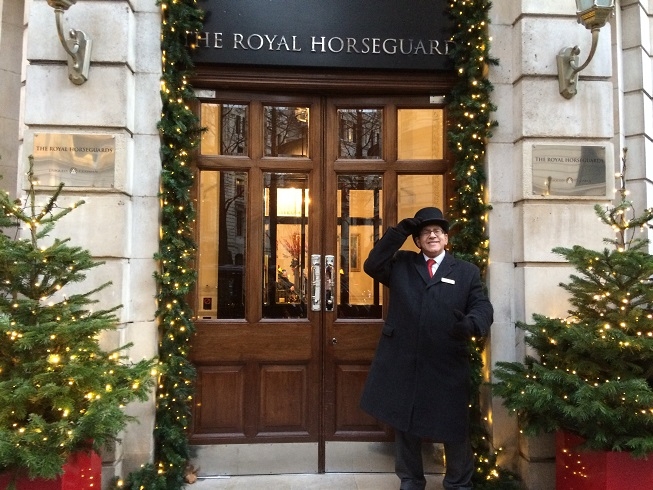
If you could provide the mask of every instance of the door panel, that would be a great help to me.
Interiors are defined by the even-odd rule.
[[[324,415],[325,471],[394,471],[391,429],[360,410],[358,404],[382,328],[385,290],[363,272],[363,262],[383,232],[385,218],[395,223],[398,217],[412,216],[417,209],[426,206],[444,207],[444,176],[435,174],[446,168],[444,141],[444,112],[442,108],[430,108],[409,99],[394,101],[383,99],[343,99],[330,99],[326,104],[327,120],[325,159],[327,200],[336,199],[335,213],[326,215],[327,228],[337,231],[324,237],[327,253],[334,249],[339,260],[338,290],[336,312],[324,314]],[[437,471],[439,462],[429,456],[424,459],[426,471]],[[428,455],[434,455],[432,445],[424,445]],[[408,239],[404,247],[416,249]]]
[[[198,389],[196,396],[198,400],[220,399],[219,394],[224,391],[231,393],[232,397],[228,399],[223,398],[223,403],[218,404],[208,403],[202,404],[195,410],[195,431],[213,434],[226,433],[234,437],[245,437],[245,431],[244,420],[245,380],[244,365],[222,366],[200,367],[198,371],[197,385]]]
[[[379,234],[382,223],[381,206],[383,191],[383,178],[381,174],[347,174],[338,174],[329,180],[335,181],[337,202],[336,217],[336,245],[338,261],[338,278],[335,313],[325,313],[325,439],[330,440],[389,440],[390,431],[358,408],[358,403],[380,332],[382,313],[382,302],[380,286],[364,273],[362,264]]]
[[[317,442],[319,438],[321,385],[320,352],[320,317],[307,308],[306,280],[308,249],[319,242],[320,216],[311,212],[310,199],[321,200],[322,182],[319,133],[310,123],[310,112],[320,113],[320,100],[314,97],[292,98],[257,94],[225,93],[224,98],[201,105],[202,124],[208,129],[203,136],[197,164],[198,215],[197,219],[198,267],[196,332],[191,350],[191,357],[198,370],[197,393],[190,438],[192,444],[271,443]]]
[[[269,435],[281,432],[303,436],[309,434],[308,417],[309,392],[308,385],[308,371],[306,365],[283,365],[276,362],[274,365],[262,366],[260,372],[260,404],[258,412],[259,426],[259,436]]]

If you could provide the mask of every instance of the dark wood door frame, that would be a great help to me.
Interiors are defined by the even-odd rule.
[[[195,73],[191,80],[191,86],[219,90],[246,90],[276,93],[314,93],[331,96],[350,95],[431,95],[436,96],[449,94],[458,80],[453,72],[410,72],[363,70],[356,71],[254,67],[238,67],[198,64],[195,69]]]

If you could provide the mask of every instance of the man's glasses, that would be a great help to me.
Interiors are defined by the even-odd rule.
[[[437,229],[425,229],[421,230],[420,234],[420,238],[421,237],[425,238],[431,236],[429,235],[434,234],[437,236],[442,236],[446,233],[440,228],[435,228]]]

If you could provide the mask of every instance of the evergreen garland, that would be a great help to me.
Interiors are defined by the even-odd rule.
[[[155,274],[157,285],[157,316],[159,323],[159,353],[161,374],[158,385],[156,403],[156,423],[154,432],[155,462],[129,475],[127,482],[115,482],[122,488],[157,490],[182,489],[187,465],[190,457],[187,431],[191,417],[196,372],[188,357],[190,340],[193,333],[192,310],[186,299],[196,280],[194,261],[196,248],[193,236],[194,208],[191,196],[193,177],[189,157],[198,144],[201,130],[198,116],[187,106],[195,97],[188,80],[192,73],[193,65],[187,43],[187,34],[201,31],[203,12],[197,5],[196,0],[158,0],[162,10],[162,57],[163,71],[161,88],[162,116],[158,126],[161,137],[162,172],[161,177],[161,232],[159,250],[155,257],[159,261],[160,271]]]
[[[449,126],[448,135],[449,147],[454,156],[453,177],[456,184],[455,195],[449,204],[448,214],[452,222],[451,248],[456,257],[475,263],[485,276],[489,251],[486,230],[486,214],[490,208],[485,199],[485,147],[497,123],[492,118],[492,112],[497,109],[491,101],[492,84],[488,79],[489,65],[495,65],[499,62],[488,54],[491,40],[488,33],[489,19],[488,15],[492,2],[485,0],[451,0],[449,12],[455,24],[451,54],[459,81],[452,90],[448,107]],[[487,421],[480,403],[480,390],[483,383],[483,361],[484,341],[475,341],[470,348],[472,363],[472,397],[470,414],[472,444],[476,460],[473,481],[475,489],[496,489],[505,490],[520,488],[517,476],[497,465],[498,452],[491,447],[486,426]]]
[[[163,109],[160,123],[162,167],[161,183],[161,234],[159,251],[155,258],[160,261],[161,270],[156,276],[158,287],[158,316],[160,328],[160,358],[166,367],[158,388],[155,432],[155,463],[159,474],[166,475],[167,488],[174,488],[184,483],[184,472],[190,455],[187,430],[190,423],[195,374],[194,367],[188,358],[189,343],[194,330],[191,307],[186,299],[196,281],[194,230],[194,208],[191,196],[193,177],[189,157],[199,142],[200,126],[198,117],[187,104],[196,97],[187,82],[193,66],[186,44],[187,33],[201,31],[203,14],[197,7],[195,1],[159,1],[163,11],[162,34],[163,73],[161,91]]]
[[[159,0],[163,13],[162,47],[164,72],[162,89],[163,113],[159,127],[163,138],[162,213],[162,235],[158,257],[162,265],[162,272],[157,274],[161,342],[159,354],[164,371],[159,386],[155,440],[156,450],[155,463],[130,476],[124,488],[139,488],[172,490],[182,488],[184,471],[189,458],[186,429],[188,425],[195,372],[187,357],[189,340],[193,330],[190,307],[183,298],[195,282],[195,275],[191,266],[195,250],[191,232],[194,215],[190,195],[192,176],[186,159],[197,143],[200,130],[198,120],[186,104],[195,97],[187,81],[193,69],[185,33],[200,31],[203,12],[194,0]],[[449,7],[456,24],[452,56],[460,80],[451,93],[449,117],[452,122],[448,135],[455,158],[454,177],[457,184],[457,194],[450,204],[450,214],[454,231],[451,242],[457,256],[474,262],[484,271],[487,264],[488,243],[485,231],[485,215],[489,209],[484,196],[485,175],[484,170],[485,146],[496,123],[490,119],[495,107],[490,100],[492,86],[487,77],[488,64],[496,64],[496,60],[489,58],[488,13],[492,2],[481,0],[451,0]],[[490,449],[477,401],[472,409],[476,416],[474,445],[477,458],[477,469],[474,481],[475,487],[481,489],[499,488],[505,490],[516,488],[516,478],[496,466],[496,455]],[[477,393],[482,381],[482,345],[477,345],[474,354],[474,384]]]
[[[488,244],[486,236],[486,214],[490,207],[485,201],[485,188],[486,178],[484,169],[485,147],[497,123],[490,116],[496,109],[490,98],[493,87],[487,77],[489,65],[495,65],[499,62],[489,56],[490,40],[488,33],[490,2],[486,0],[453,0],[450,5],[450,13],[454,19],[455,27],[453,38],[454,43],[451,54],[459,80],[450,95],[451,101],[448,107],[450,125],[448,135],[450,148],[455,158],[453,176],[456,182],[456,194],[450,203],[449,214],[452,219],[452,248],[458,257],[477,264],[483,272],[487,266]]]

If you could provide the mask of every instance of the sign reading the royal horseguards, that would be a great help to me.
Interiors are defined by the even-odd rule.
[[[609,173],[606,157],[606,147],[590,145],[585,146],[563,145],[534,145],[532,152],[532,190],[534,195],[571,197],[582,196],[608,196],[607,177]]]
[[[207,0],[200,4],[206,13],[203,31],[189,37],[189,43],[196,43],[198,47],[193,56],[196,63],[236,64],[275,66],[384,69],[421,70],[451,70],[452,66],[449,56],[453,23],[447,12],[446,0]]]
[[[33,170],[36,181],[39,186],[57,186],[62,182],[68,187],[86,187],[109,188],[114,187],[114,177],[116,150],[115,145],[115,137],[111,135],[95,134],[49,133],[34,134],[33,160],[34,164]]]

